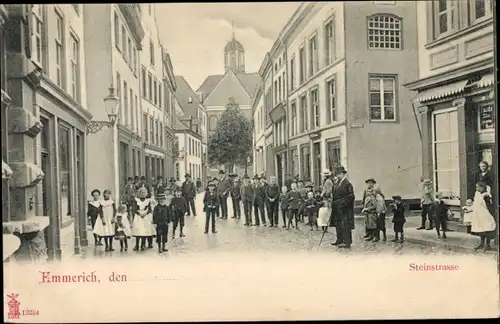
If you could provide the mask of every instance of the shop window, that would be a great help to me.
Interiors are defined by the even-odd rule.
[[[60,187],[60,195],[59,199],[61,208],[61,216],[71,216],[71,193],[70,174],[71,170],[70,161],[70,130],[60,124],[59,129],[59,165]]]
[[[370,49],[401,49],[402,39],[401,19],[392,15],[382,14],[377,14],[370,17],[368,21],[368,44]]]
[[[341,155],[340,140],[338,139],[336,140],[327,141],[327,151],[328,157],[327,155],[328,163],[328,168],[331,170],[341,165]]]
[[[302,174],[302,178],[305,182],[306,181],[310,180],[311,176],[311,163],[310,148],[307,144],[307,146],[303,146],[301,149],[301,158]]]
[[[396,76],[370,76],[370,121],[395,121],[396,119],[395,109],[396,99]]]
[[[478,126],[479,132],[492,131],[494,130],[495,124],[494,126],[493,111],[493,104],[485,104],[479,106],[478,115],[478,121],[479,125]]]
[[[458,115],[456,110],[451,111],[437,112],[433,115],[433,156],[435,192],[442,193],[445,199],[456,200],[460,200],[459,167],[459,154],[458,131]]]

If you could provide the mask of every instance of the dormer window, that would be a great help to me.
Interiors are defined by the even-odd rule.
[[[188,98],[188,103],[193,103],[193,98],[191,97]]]

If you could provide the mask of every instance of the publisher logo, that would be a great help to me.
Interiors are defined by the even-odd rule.
[[[17,300],[18,294],[11,293],[6,296],[9,298],[8,305],[8,319],[19,319],[21,314],[20,311],[19,306],[20,308],[20,302]]]

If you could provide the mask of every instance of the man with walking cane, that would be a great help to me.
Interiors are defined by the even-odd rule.
[[[334,186],[332,192],[332,208],[329,225],[336,228],[337,237],[336,242],[330,244],[343,248],[349,249],[352,243],[352,231],[354,228],[354,203],[355,197],[352,184],[346,179],[347,173],[344,167],[339,167],[334,171],[338,180]]]

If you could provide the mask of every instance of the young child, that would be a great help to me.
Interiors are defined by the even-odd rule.
[[[131,230],[129,221],[128,216],[128,208],[126,204],[122,204],[118,209],[116,217],[115,228],[115,239],[119,240],[120,244],[120,251],[122,252],[128,250],[128,239],[131,235]]]
[[[365,226],[368,237],[364,241],[371,241],[378,242],[376,235],[377,229],[377,210],[376,212],[377,203],[373,188],[369,190],[365,190],[365,194],[364,205],[362,210],[362,214],[365,214]]]
[[[398,243],[403,243],[404,241],[404,234],[403,229],[405,221],[406,222],[404,214],[404,207],[402,203],[402,199],[401,196],[394,196],[392,197],[393,201],[391,204],[392,210],[394,214],[393,215],[393,219],[392,221],[394,225],[395,238],[390,241]],[[400,238],[398,238],[398,234],[400,234]]]
[[[496,237],[496,220],[494,216],[494,211],[495,207],[492,201],[491,195],[488,191],[488,187],[486,183],[482,182],[478,182],[476,185],[476,190],[473,205],[473,211],[471,217],[471,233],[477,235],[481,238],[480,244],[475,249],[493,250],[492,249],[490,241]]]
[[[156,230],[156,236],[158,247],[159,254],[160,253],[168,251],[166,246],[168,239],[168,225],[171,221],[171,212],[170,205],[172,198],[171,196],[166,197],[164,193],[158,195],[157,198],[160,204],[154,207],[153,214],[153,224]]]
[[[434,222],[433,222],[436,228],[437,236],[438,238],[447,239],[446,233],[447,229],[447,220],[448,208],[445,204],[442,199],[443,196],[442,193],[437,193],[435,196],[436,198],[432,205],[431,211]],[[441,228],[443,233],[442,237],[440,232]]]
[[[322,201],[319,206],[320,206],[319,211],[318,209],[317,225],[320,226],[323,231],[326,232],[328,227],[328,222],[330,218],[331,210],[329,206],[330,202],[329,202],[328,198],[324,197]]]
[[[462,207],[463,213],[464,211],[464,217],[463,222],[466,226],[468,235],[469,234],[471,234],[471,218],[473,210],[473,200],[471,199],[467,199],[466,201],[466,205]]]
[[[283,222],[283,226],[281,227],[286,228],[287,226],[287,222],[289,210],[288,209],[289,200],[287,190],[288,192],[288,190],[287,186],[282,186],[281,191],[282,191],[279,197],[280,208],[281,210]]]
[[[312,190],[307,193],[307,199],[305,203],[305,216],[306,214],[308,221],[309,226],[310,224],[310,231],[313,231],[313,226],[315,226],[317,230],[318,228],[316,221],[317,203],[317,201]]]
[[[210,220],[212,224],[212,233],[217,233],[215,225],[216,217],[216,212],[219,208],[219,199],[215,190],[215,184],[212,182],[208,184],[208,190],[205,194],[203,200],[204,206],[204,210],[206,214],[205,229],[204,233],[208,235],[208,231]]]
[[[322,204],[323,199],[322,198],[321,193],[322,195],[322,190],[321,188],[314,190],[314,197],[316,200],[318,204]]]
[[[387,241],[386,230],[385,221],[386,223],[386,214],[387,210],[385,200],[385,198],[381,191],[379,187],[374,187],[374,191],[376,202],[377,224],[377,229],[375,241],[379,241],[380,239],[380,232],[384,233],[383,234],[383,242]]]
[[[308,216],[308,214],[306,212],[306,208],[307,202],[309,198],[309,192],[312,192],[313,194],[313,200],[314,198],[314,193],[313,186],[309,181],[305,186],[301,193],[302,195],[302,207],[300,212],[301,216],[301,219],[302,223]],[[307,218],[307,223],[304,225],[312,225],[310,224],[309,223],[309,219]]]
[[[180,237],[184,237],[185,235],[183,232],[185,221],[185,215],[187,212],[187,204],[185,199],[182,195],[182,191],[180,187],[175,188],[175,196],[173,197],[170,205],[172,210],[173,216],[173,230],[172,237],[174,240],[176,229],[180,224]]]
[[[296,183],[292,183],[291,187],[291,191],[287,194],[288,200],[288,222],[287,229],[289,229],[292,224],[292,220],[295,219],[295,228],[298,229],[299,215],[299,209],[301,208],[302,202],[302,198],[297,188],[297,184]]]

